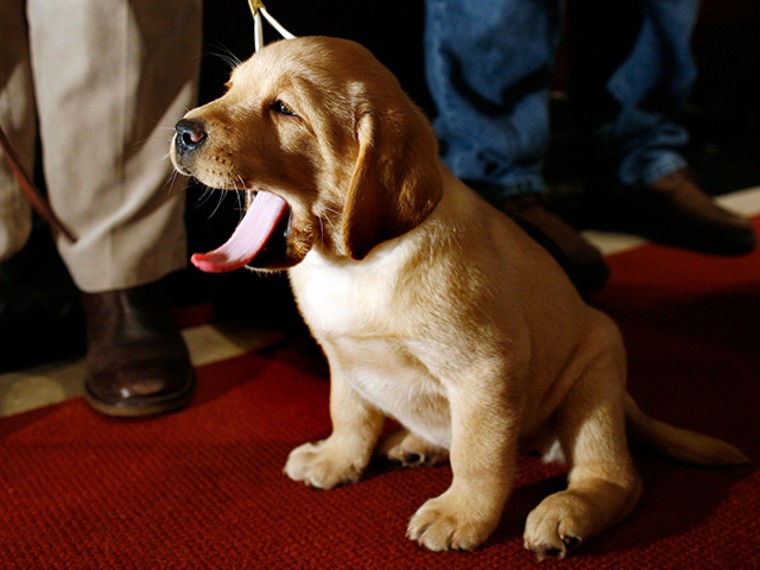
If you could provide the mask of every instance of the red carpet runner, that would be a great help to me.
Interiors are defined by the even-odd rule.
[[[400,471],[376,465],[360,484],[327,492],[314,491],[288,480],[281,471],[289,450],[302,442],[325,436],[329,429],[326,381],[293,365],[293,346],[269,355],[251,354],[198,369],[200,391],[191,408],[175,415],[140,421],[111,421],[93,414],[80,399],[0,421],[0,568],[525,568],[535,565],[520,543],[525,515],[546,495],[563,486],[562,471],[530,458],[521,459],[518,484],[498,530],[485,546],[473,553],[430,553],[404,538],[406,521],[420,504],[448,487],[449,467]],[[629,347],[632,390],[644,408],[661,418],[732,441],[757,461],[760,456],[759,412],[760,356],[760,252],[736,260],[708,257],[652,246],[612,257],[613,280],[595,302],[619,320]],[[584,545],[567,561],[543,563],[543,568],[744,569],[760,567],[760,479],[755,466],[733,469],[705,469],[679,465],[663,459],[638,455],[637,461],[645,482],[645,495],[633,514],[620,525]]]

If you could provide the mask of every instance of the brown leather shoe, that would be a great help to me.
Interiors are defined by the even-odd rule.
[[[609,278],[610,272],[601,252],[586,240],[572,227],[554,212],[543,195],[530,194],[506,199],[496,206],[509,216],[550,253],[565,271],[580,293],[585,296],[601,289]]]
[[[616,192],[609,192],[602,189],[592,196],[590,206],[594,211],[592,224],[596,227],[633,233],[662,244],[718,255],[736,255],[748,253],[754,248],[756,240],[754,229],[749,220],[720,207],[700,188],[693,173],[686,168],[662,177],[647,187],[618,187]]]
[[[168,301],[160,282],[138,287],[93,294],[82,293],[87,329],[88,348],[87,353],[88,376],[85,382],[85,397],[95,410],[110,416],[139,416],[157,414],[178,409],[187,405],[195,391],[195,378],[187,349],[178,329],[171,318]]]

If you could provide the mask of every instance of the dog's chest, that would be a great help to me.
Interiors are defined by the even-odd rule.
[[[358,270],[354,267],[304,264],[290,270],[290,278],[300,309],[312,332],[326,351],[333,375],[339,374],[366,400],[428,440],[446,447],[450,439],[450,416],[448,403],[443,386],[428,370],[410,338],[414,337],[417,310],[413,306],[398,307],[407,297],[396,293],[397,282],[392,272],[377,270]]]
[[[330,361],[333,375],[337,373],[363,398],[425,439],[442,447],[448,447],[450,443],[450,412],[448,399],[444,387],[438,379],[433,376],[415,354],[403,342],[380,338],[354,338],[341,337],[328,340],[326,347],[330,354]]]
[[[303,262],[289,270],[290,281],[302,314],[314,333],[331,337],[380,337],[395,336],[401,323],[399,305],[405,296],[397,294],[397,273],[389,267],[390,263],[367,263],[333,262],[311,252]]]

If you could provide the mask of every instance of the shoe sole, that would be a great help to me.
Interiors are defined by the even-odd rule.
[[[108,402],[100,399],[89,391],[85,385],[84,397],[88,404],[99,413],[111,417],[118,417],[122,418],[158,415],[177,411],[188,406],[196,392],[196,384],[194,374],[192,374],[187,389],[170,397],[134,399],[127,402]]]

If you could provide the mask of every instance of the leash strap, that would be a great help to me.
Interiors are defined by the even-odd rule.
[[[254,19],[254,28],[255,50],[257,53],[263,46],[263,18],[285,39],[292,39],[296,37],[282,26],[267,10],[264,5],[263,1],[259,0],[247,0]]]
[[[12,148],[10,143],[1,127],[0,129],[0,147],[12,171],[16,177],[24,194],[29,201],[33,209],[56,231],[60,233],[73,243],[77,242],[77,237],[56,215],[48,202],[42,194],[34,185],[21,167]]]
[[[251,11],[254,21],[254,47],[256,52],[260,51],[264,44],[263,18],[285,39],[292,39],[296,37],[279,23],[266,9],[262,0],[248,0],[249,7]],[[254,197],[254,190],[246,190],[246,206],[250,207]]]

